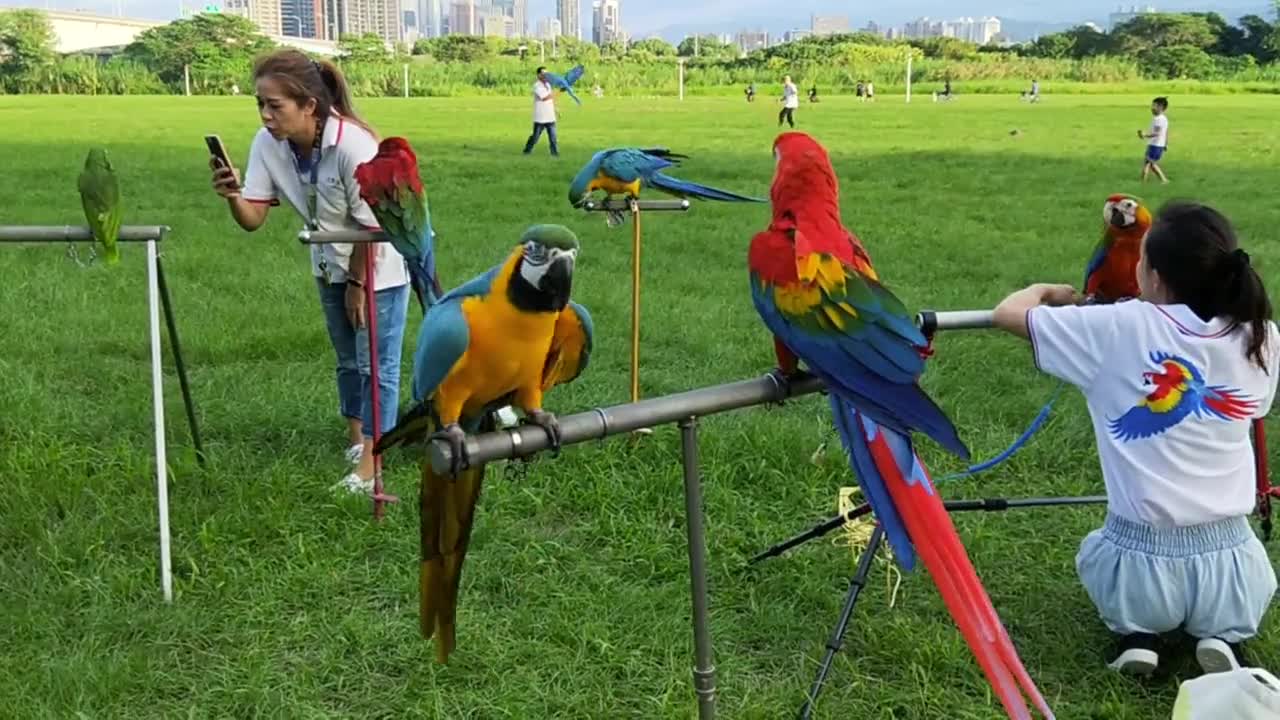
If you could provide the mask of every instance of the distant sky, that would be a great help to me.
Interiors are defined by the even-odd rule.
[[[846,15],[855,30],[871,19],[883,25],[898,24],[921,15],[942,19],[969,16],[993,15],[998,17],[1046,22],[1102,20],[1119,5],[1148,4],[1129,0],[1078,0],[1070,3],[1059,0],[906,0],[880,4],[855,4],[845,0],[622,0],[622,25],[636,38],[659,32],[669,36],[688,26],[731,32],[755,26],[775,30],[781,27],[808,28],[810,13]],[[79,9],[110,14],[118,1],[122,4],[124,16],[164,19],[176,18],[179,2],[196,8],[209,0],[0,0],[0,6],[30,6],[69,10]],[[1160,10],[1218,9],[1234,19],[1236,10],[1253,11],[1268,6],[1266,0],[1161,0],[1150,3]],[[555,15],[555,0],[529,0],[529,14],[532,22]],[[591,22],[590,0],[581,0],[583,32],[589,38]]]

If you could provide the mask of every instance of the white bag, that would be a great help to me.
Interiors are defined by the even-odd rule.
[[[1280,720],[1280,680],[1265,670],[1258,668],[1243,668],[1230,672],[1212,673],[1181,683],[1171,720]]]

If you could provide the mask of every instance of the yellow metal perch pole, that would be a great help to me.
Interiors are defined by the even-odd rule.
[[[689,211],[690,205],[689,200],[646,200],[631,197],[627,198],[608,198],[602,201],[588,201],[583,207],[586,212],[609,212],[612,225],[616,225],[624,213],[630,213],[632,221],[632,286],[630,372],[630,401],[634,403],[640,400],[640,315],[641,293],[641,258],[642,238],[641,211]]]

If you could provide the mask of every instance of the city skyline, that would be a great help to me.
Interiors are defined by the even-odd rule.
[[[906,0],[876,9],[860,8],[852,11],[847,0],[805,0],[784,4],[774,0],[633,0],[625,5],[625,30],[634,40],[656,35],[675,41],[689,32],[735,33],[745,28],[764,30],[779,35],[790,29],[808,29],[811,15],[847,16],[852,28],[862,28],[870,21],[884,27],[902,25],[920,16],[943,18],[995,16],[1002,20],[1051,24],[1095,22],[1103,25],[1118,6],[1147,5],[1143,2],[1104,0],[1082,0],[1073,4],[1044,0],[963,0],[957,4],[940,0]],[[115,15],[148,19],[171,20],[178,16],[179,6],[193,12],[211,1],[225,4],[230,0],[0,0],[2,8],[31,7]],[[1171,0],[1151,3],[1160,11],[1217,11],[1231,20],[1248,13],[1268,14],[1272,5],[1264,0]],[[558,18],[558,4],[573,5],[575,0],[528,0],[527,15],[530,28],[541,18]],[[587,39],[591,34],[592,0],[577,0],[578,36]],[[427,15],[422,7],[432,0],[419,0],[417,15]],[[450,4],[456,0],[445,0],[440,4]],[[565,33],[572,35],[566,22]]]

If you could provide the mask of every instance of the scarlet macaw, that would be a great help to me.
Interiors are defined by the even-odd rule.
[[[1085,271],[1084,292],[1092,303],[1107,303],[1140,296],[1137,280],[1137,268],[1141,252],[1141,245],[1152,224],[1152,215],[1137,197],[1124,194],[1116,194],[1108,197],[1103,210],[1104,225],[1102,239],[1094,249]]]
[[[354,175],[359,187],[360,196],[369,206],[391,244],[406,259],[410,274],[411,285],[424,313],[441,293],[435,264],[434,237],[426,191],[419,175],[417,158],[407,140],[401,137],[390,137],[381,141],[374,157],[356,167]]]
[[[493,412],[512,404],[522,409],[528,421],[548,429],[554,450],[559,448],[559,427],[555,416],[543,409],[543,393],[556,385],[572,381],[586,368],[592,347],[592,321],[585,308],[569,300],[578,242],[571,230],[559,225],[530,226],[505,262],[448,293],[428,310],[420,329],[413,370],[413,406],[374,447],[375,455],[400,444],[419,441],[432,431],[450,443],[455,463],[450,474],[434,473],[428,460],[423,463],[420,502],[421,563],[420,568],[420,630],[426,640],[435,635],[437,661],[445,663],[455,646],[456,609],[460,575],[486,466],[470,466],[464,442],[466,434],[494,429]]]
[[[642,188],[650,187],[675,197],[745,202],[766,202],[762,199],[745,196],[668,176],[660,171],[677,165],[680,159],[687,159],[688,156],[675,153],[666,148],[612,148],[597,152],[573,179],[569,192],[569,201],[575,209],[585,204],[591,192],[602,189],[609,195],[619,194],[638,198]]]
[[[755,307],[774,337],[779,368],[774,374],[784,385],[801,361],[826,383],[837,430],[864,493],[884,530],[899,565],[911,571],[918,553],[938,587],[941,596],[1010,718],[1030,718],[1022,690],[1046,718],[1054,717],[1021,662],[974,569],[923,464],[912,448],[911,432],[921,431],[966,460],[970,454],[948,418],[919,387],[927,342],[902,304],[881,282],[864,247],[840,222],[837,180],[825,149],[806,133],[785,132],[775,140],[776,173],[771,190],[773,218],[767,230],[753,236],[748,256],[750,286]]]

